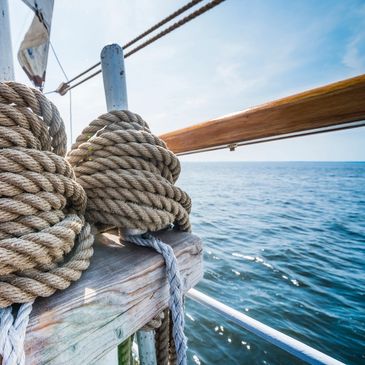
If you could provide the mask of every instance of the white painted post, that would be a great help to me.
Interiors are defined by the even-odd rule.
[[[139,356],[140,364],[143,365],[156,365],[156,353],[155,346],[154,331],[152,330],[147,331],[141,330],[137,332],[137,337],[139,352]]]
[[[103,78],[107,107],[107,111],[116,110],[127,110],[128,108],[126,80],[124,62],[123,50],[118,44],[113,44],[104,47],[101,53],[101,62]]]
[[[13,58],[10,27],[9,15],[8,0],[0,0],[0,81],[10,81],[15,79],[14,76]]]
[[[125,71],[123,50],[118,44],[113,44],[104,47],[101,53],[101,63],[106,101],[108,111],[117,110],[128,110],[127,92]],[[156,357],[154,335],[153,331],[145,331],[141,330],[137,332],[138,350],[141,365],[157,365]],[[132,232],[128,232],[129,234],[133,234]],[[140,233],[136,231],[135,233]]]
[[[112,44],[104,47],[101,53],[101,63],[104,87],[106,101],[107,107],[107,111],[118,110],[124,110],[128,109],[127,96],[126,81],[124,63],[123,49],[118,44]],[[100,360],[94,365],[114,364],[118,364],[118,348],[116,348]]]

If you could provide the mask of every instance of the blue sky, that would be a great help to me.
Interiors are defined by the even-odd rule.
[[[361,0],[228,0],[216,8],[126,60],[129,108],[143,116],[156,134],[180,128],[328,83],[365,73],[365,2]],[[102,47],[109,42],[123,44],[182,5],[187,1],[145,0],[66,1],[56,0],[51,38],[67,74],[71,77],[98,61]],[[187,160],[365,160],[365,128],[242,147],[233,152],[219,151],[183,157]],[[101,76],[73,90],[73,137],[75,138],[91,120],[106,110]],[[31,11],[19,0],[9,0],[14,54],[32,18]],[[64,78],[51,53],[45,91],[55,89]],[[69,100],[67,96],[49,95],[60,110],[69,129]],[[16,80],[28,83],[26,76],[16,63]]]

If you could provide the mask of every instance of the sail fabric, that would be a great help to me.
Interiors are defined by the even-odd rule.
[[[48,56],[50,35],[54,1],[55,0],[23,0],[23,2],[31,8],[35,13],[33,20],[20,46],[18,53],[18,60],[27,75],[36,87],[42,88],[45,81]]]

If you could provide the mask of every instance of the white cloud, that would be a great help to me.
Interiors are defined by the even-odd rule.
[[[343,59],[343,63],[357,73],[363,73],[365,70],[365,32],[361,32],[363,33],[358,34],[347,44],[345,52]]]
[[[353,10],[355,18],[354,21],[355,29],[354,33],[350,38],[346,45],[344,55],[342,61],[344,65],[345,65],[357,73],[364,73],[365,69],[365,4],[363,6]]]

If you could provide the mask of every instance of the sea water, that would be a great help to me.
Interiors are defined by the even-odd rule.
[[[248,162],[190,163],[184,162],[178,184],[192,196],[193,208],[191,217],[194,233],[202,238],[204,245],[204,278],[196,287],[201,291],[234,308],[347,364],[365,364],[365,163],[281,162],[252,163]],[[242,329],[202,305],[186,299],[186,331],[189,341],[188,364],[303,364],[299,360]]]

